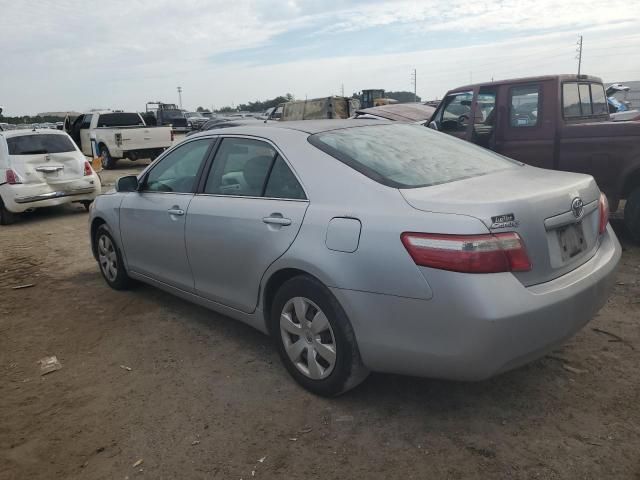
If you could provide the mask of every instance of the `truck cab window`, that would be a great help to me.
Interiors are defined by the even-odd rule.
[[[565,82],[562,87],[563,109],[564,117],[568,119],[604,115],[608,113],[603,84],[584,82],[580,83],[576,82]]]
[[[437,122],[439,130],[446,132],[465,131],[470,122],[471,112],[471,104],[473,92],[464,92],[462,93],[457,93],[447,96],[444,101],[444,106],[437,117]]]
[[[89,129],[90,127],[92,116],[92,114],[85,114],[82,120],[80,127],[80,129]]]
[[[539,112],[540,106],[540,94],[538,85],[528,85],[530,86],[513,87],[510,92],[510,126],[518,128],[521,127],[530,127],[538,125]]]

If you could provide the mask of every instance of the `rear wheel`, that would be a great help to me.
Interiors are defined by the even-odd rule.
[[[121,255],[112,237],[105,226],[101,225],[96,232],[95,242],[97,253],[98,261],[102,275],[111,288],[118,290],[123,290],[128,288],[130,284],[130,280],[125,270]]]
[[[635,242],[640,243],[640,187],[636,187],[627,198],[624,213],[624,222],[632,237]]]
[[[15,222],[17,218],[17,214],[14,213],[7,210],[1,198],[0,201],[0,225],[9,225]]]
[[[103,169],[109,170],[114,168],[116,163],[116,159],[111,156],[108,149],[105,145],[101,145],[99,151],[100,149],[100,154],[102,166]]]
[[[314,393],[324,396],[336,396],[356,386],[365,379],[369,372],[362,364],[353,330],[344,311],[330,291],[318,281],[308,276],[298,276],[285,282],[278,291],[274,299],[270,317],[272,334],[282,361],[290,374],[301,386]]]

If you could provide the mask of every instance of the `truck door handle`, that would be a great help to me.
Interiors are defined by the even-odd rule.
[[[291,219],[282,217],[282,214],[273,213],[269,216],[262,219],[264,223],[273,225],[284,226],[288,226],[292,223]]]
[[[183,210],[176,206],[167,210],[170,215],[181,216],[185,214],[184,210]]]

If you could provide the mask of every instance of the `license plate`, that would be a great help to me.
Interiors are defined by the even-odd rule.
[[[575,224],[560,228],[557,231],[558,238],[563,262],[571,259],[583,252],[586,248],[586,242],[584,236],[583,227],[581,222]]]

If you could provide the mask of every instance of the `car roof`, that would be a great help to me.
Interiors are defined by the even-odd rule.
[[[526,83],[531,83],[550,80],[558,80],[562,82],[567,81],[586,81],[602,83],[601,78],[595,76],[580,74],[582,75],[570,74],[562,74],[556,75],[535,76],[501,80],[490,82],[472,84],[454,88],[449,91],[451,93],[463,91],[470,91],[477,87],[485,87],[496,86],[505,84]]]
[[[254,134],[255,131],[266,129],[273,130],[290,130],[297,131],[309,134],[314,134],[328,131],[372,125],[371,126],[389,124],[393,123],[385,120],[363,120],[346,119],[342,120],[312,120],[290,121],[255,121],[247,122],[237,126],[233,126],[221,129],[210,130],[202,131],[188,138],[195,138],[201,136],[205,136],[225,134],[238,134],[249,133]]]
[[[69,136],[66,132],[60,130],[48,128],[37,128],[33,129],[28,129],[12,130],[4,131],[0,132],[0,136],[7,138],[29,135],[36,134],[59,135]]]

